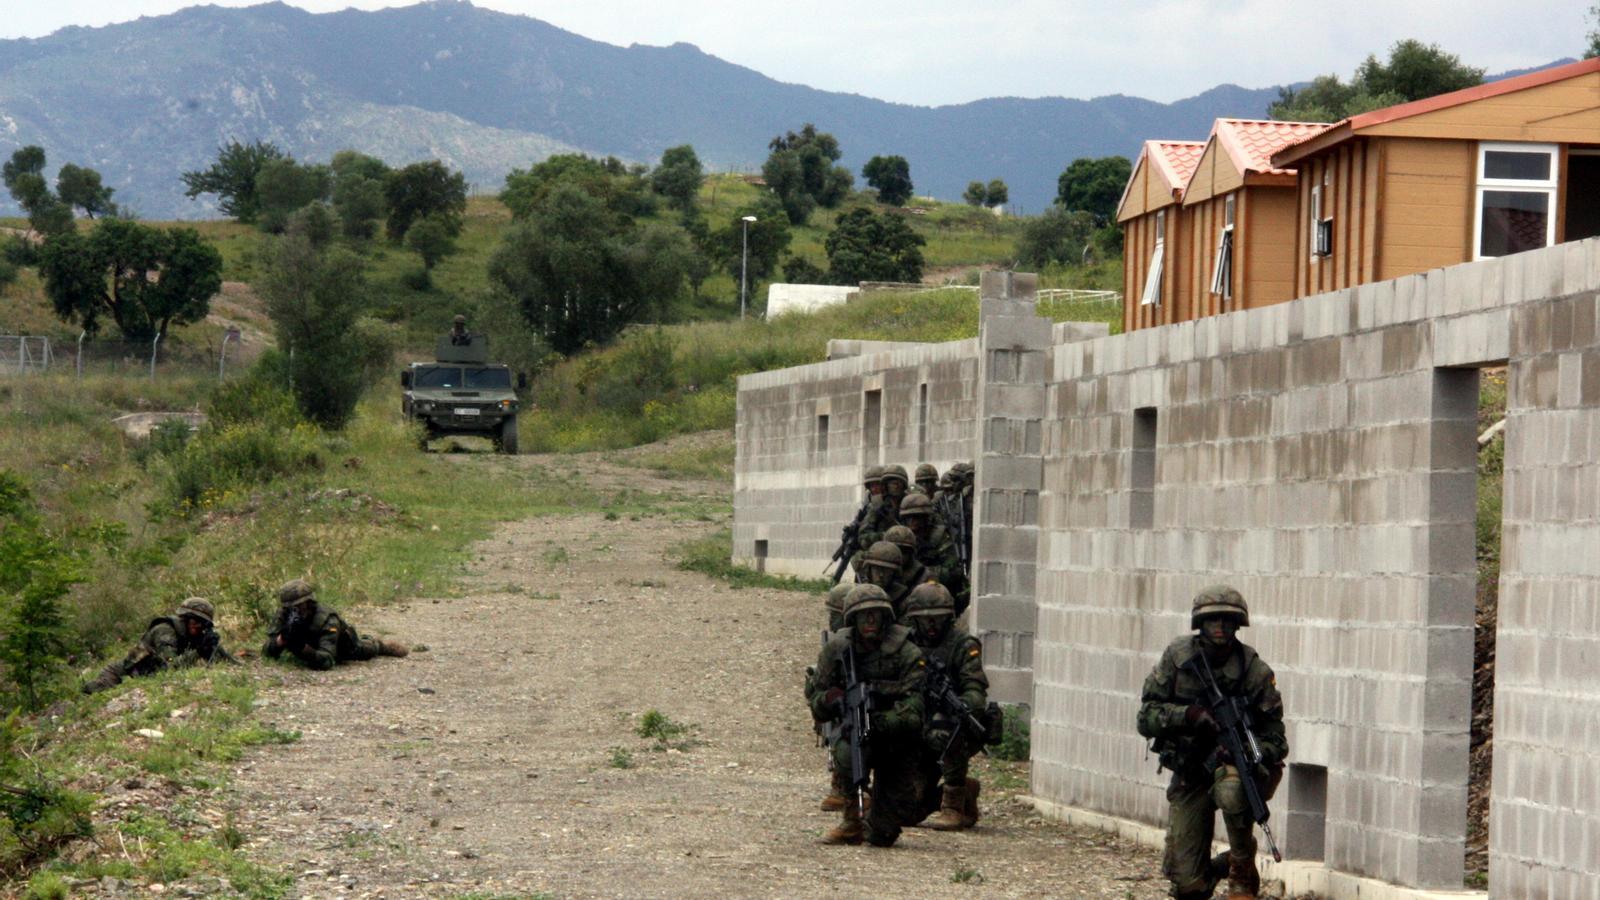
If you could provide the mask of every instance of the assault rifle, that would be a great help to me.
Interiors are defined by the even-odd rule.
[[[940,757],[941,763],[954,746],[963,729],[970,729],[981,744],[989,730],[960,696],[949,670],[941,664],[929,659],[925,684],[925,694],[937,712],[945,714],[954,720],[956,725]]]
[[[842,660],[844,695],[840,698],[841,724],[849,743],[850,755],[850,786],[856,795],[857,809],[861,808],[869,778],[866,754],[871,728],[870,718],[872,702],[868,684],[859,678],[853,646],[847,643]]]
[[[948,492],[940,498],[941,507],[940,512],[950,532],[957,554],[963,577],[970,580],[970,546],[968,537],[970,530],[966,517],[965,505],[958,491],[952,494]]]
[[[292,652],[305,642],[296,640],[296,636],[310,624],[300,605],[296,605],[287,608],[281,613],[280,618],[278,633],[284,640],[284,647]]]
[[[834,562],[840,563],[832,575],[832,583],[838,584],[849,564],[850,559],[857,545],[859,535],[873,498],[869,497],[862,504],[852,521],[842,528],[841,543],[826,566],[832,566]]]
[[[831,751],[832,745],[839,735],[840,725],[831,721],[818,724],[817,730],[819,746],[830,749],[828,757],[829,770],[832,771],[835,765]],[[824,628],[821,632],[821,644],[825,647],[830,637],[830,632]],[[812,672],[808,668],[808,673]]]
[[[1217,725],[1219,742],[1231,757],[1238,770],[1252,818],[1261,827],[1274,861],[1281,862],[1282,858],[1268,823],[1270,813],[1257,782],[1255,771],[1262,761],[1262,751],[1252,730],[1248,707],[1240,697],[1223,695],[1204,651],[1195,654],[1186,665],[1200,677],[1206,695],[1204,701]]]

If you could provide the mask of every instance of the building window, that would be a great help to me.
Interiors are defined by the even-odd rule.
[[[815,441],[816,451],[819,456],[825,455],[829,448],[830,415],[822,414],[816,416],[816,437]]]
[[[1333,228],[1331,215],[1324,214],[1328,183],[1328,174],[1324,172],[1321,184],[1312,186],[1309,243],[1312,259],[1330,256],[1332,252],[1332,240]]]
[[[1141,305],[1158,305],[1160,300],[1162,273],[1164,262],[1164,241],[1166,212],[1161,210],[1155,216],[1155,243],[1141,297]]]
[[[1235,222],[1235,197],[1230,195],[1224,199],[1223,227],[1219,236],[1213,268],[1213,276],[1209,292],[1226,300],[1232,299],[1232,270]]]
[[[1478,164],[1475,259],[1496,257],[1554,244],[1555,217],[1554,212],[1558,170],[1556,145],[1484,142],[1479,145]]]

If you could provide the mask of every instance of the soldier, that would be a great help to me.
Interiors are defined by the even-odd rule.
[[[823,811],[839,811],[844,809],[846,785],[832,759],[832,733],[821,723],[816,723],[816,731],[822,739],[822,745],[828,749],[831,784],[830,791],[821,802],[820,807]],[[826,595],[825,604],[827,624],[823,634],[823,645],[844,626],[844,609],[846,597],[857,585],[846,582],[841,582],[833,586]],[[805,685],[805,694],[808,705],[814,702],[816,694],[816,669],[808,669]]]
[[[472,342],[472,335],[466,330],[466,319],[464,315],[458,314],[454,316],[451,332],[449,332],[450,343],[455,346],[470,346]]]
[[[844,724],[845,675],[843,662],[847,648],[853,648],[857,677],[868,686],[873,701],[865,756],[872,783],[870,810],[864,823],[856,792],[848,789],[841,822],[822,838],[825,844],[859,844],[863,840],[884,848],[896,842],[904,822],[911,821],[917,811],[916,748],[921,736],[923,709],[922,685],[925,674],[925,662],[906,628],[893,624],[887,595],[875,585],[856,585],[846,601],[846,627],[836,633],[822,649],[816,665],[816,693],[809,705],[816,722]],[[836,768],[850,778],[850,736],[841,732],[833,747]]]
[[[238,662],[220,644],[220,638],[214,629],[214,606],[204,598],[190,597],[180,603],[173,615],[152,619],[136,647],[122,661],[109,664],[93,679],[83,685],[83,693],[92,693],[113,687],[126,677],[149,675],[167,668],[182,668],[201,663]]]
[[[872,545],[864,555],[861,566],[858,570],[858,583],[873,584],[883,589],[887,596],[892,596],[891,592],[897,589],[898,574],[903,560],[898,546],[890,542],[881,540]]]
[[[1254,774],[1264,799],[1270,798],[1278,783],[1288,751],[1281,700],[1272,670],[1253,649],[1236,639],[1236,630],[1249,625],[1247,603],[1238,591],[1225,585],[1203,589],[1193,600],[1190,626],[1200,634],[1181,637],[1168,646],[1144,684],[1137,724],[1139,733],[1150,739],[1163,767],[1174,772],[1167,792],[1169,816],[1163,869],[1178,900],[1207,899],[1224,873],[1228,877],[1230,898],[1256,898],[1259,888],[1254,827],[1236,763],[1217,740],[1218,726],[1204,702],[1198,657],[1204,654],[1223,693],[1245,699],[1264,761]],[[1210,860],[1215,812],[1222,812],[1231,851]]]
[[[929,809],[937,790],[938,811],[925,825],[936,830],[959,830],[973,827],[978,819],[979,780],[968,775],[969,761],[982,748],[987,730],[980,734],[970,725],[958,729],[956,716],[941,707],[935,698],[925,696],[925,761],[921,794],[924,809]],[[983,669],[981,643],[955,623],[955,604],[948,590],[936,583],[926,583],[913,590],[906,604],[904,623],[911,631],[912,639],[924,653],[930,674],[937,671],[948,675],[951,686],[974,717],[982,721],[987,714],[987,679]]]
[[[919,493],[931,499],[936,493],[940,479],[940,474],[935,466],[929,463],[922,463],[917,466],[914,477],[915,485],[914,492]]]
[[[317,603],[312,585],[302,579],[294,579],[279,589],[280,615],[269,631],[263,650],[265,656],[276,658],[286,651],[312,669],[323,670],[330,669],[337,664],[355,660],[368,660],[380,655],[406,657],[410,651],[400,642],[362,636],[332,609]]]
[[[960,615],[967,606],[968,586],[953,540],[948,530],[937,518],[932,501],[922,494],[910,494],[901,503],[900,520],[916,536],[918,561],[927,569],[929,577],[944,585],[954,597],[956,616]]]
[[[863,517],[857,536],[857,548],[851,558],[851,566],[860,578],[865,553],[873,544],[883,540],[884,532],[898,523],[899,494],[891,496],[888,481],[890,468],[881,466],[874,466],[868,470],[866,481],[871,496],[867,511]],[[903,494],[904,469],[900,469],[900,488],[899,493]]]
[[[909,481],[906,471],[903,466],[896,464],[883,467],[883,480],[885,496],[892,499],[897,510],[901,499],[906,495]]]
[[[904,525],[897,525],[885,533],[885,540],[896,545],[901,555],[901,565],[896,573],[892,588],[886,588],[898,619],[903,612],[906,598],[919,585],[934,578],[920,561],[918,555],[918,541],[912,530]],[[917,495],[906,495],[908,499]]]

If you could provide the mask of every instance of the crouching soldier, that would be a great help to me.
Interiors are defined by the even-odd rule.
[[[332,609],[317,603],[312,586],[303,579],[294,579],[279,589],[280,614],[270,629],[262,653],[274,659],[284,653],[290,654],[312,669],[325,670],[349,661],[368,660],[380,655],[406,657],[410,651],[400,642],[362,636]]]
[[[810,704],[814,720],[839,727],[833,749],[836,768],[844,774],[846,795],[841,824],[828,832],[822,842],[829,844],[860,844],[863,840],[880,847],[892,846],[899,837],[903,823],[916,819],[918,745],[922,734],[924,659],[904,627],[893,624],[893,613],[886,594],[877,585],[859,584],[847,596],[844,626],[823,647],[816,666],[816,692]],[[848,697],[864,686],[869,708],[867,734],[851,734]],[[852,740],[863,741],[862,756],[865,768],[860,782],[852,777]],[[864,821],[859,795],[871,778],[870,810]],[[853,656],[856,682],[848,682],[846,659]]]
[[[821,744],[829,753],[830,791],[821,802],[820,807],[823,811],[839,811],[844,809],[847,781],[833,763],[832,758],[836,727],[831,723],[815,722],[815,728]],[[856,585],[842,581],[831,588],[825,597],[826,626],[822,633],[822,643],[824,647],[834,634],[844,627],[844,609],[846,598]],[[808,668],[804,691],[808,706],[812,705],[818,692],[816,668]]]
[[[927,660],[928,677],[925,681],[925,726],[921,792],[924,810],[931,810],[934,796],[938,798],[938,812],[923,824],[935,830],[959,830],[973,827],[978,819],[979,780],[968,775],[970,759],[982,749],[990,729],[987,695],[988,682],[983,668],[981,642],[955,623],[955,603],[949,591],[938,583],[925,583],[915,588],[908,597],[903,621]]]
[[[208,601],[198,596],[183,600],[173,615],[152,619],[136,648],[121,661],[109,664],[93,679],[83,685],[83,692],[91,693],[113,687],[126,677],[149,675],[167,668],[181,668],[202,663],[237,662],[220,644],[220,637],[214,629],[214,606]]]
[[[1218,726],[1206,701],[1205,671],[1208,666],[1222,694],[1243,699],[1263,759],[1251,772],[1264,800],[1271,797],[1280,779],[1288,749],[1281,701],[1271,667],[1236,637],[1237,630],[1250,624],[1243,595],[1229,586],[1214,586],[1201,591],[1192,602],[1191,627],[1200,633],[1181,637],[1168,646],[1144,683],[1137,725],[1140,734],[1152,740],[1162,766],[1173,773],[1167,793],[1169,813],[1163,869],[1177,900],[1208,899],[1224,874],[1229,880],[1229,899],[1257,897],[1259,889],[1253,819],[1242,783],[1239,764],[1218,740]],[[1215,813],[1222,811],[1230,847],[1230,852],[1210,859]]]

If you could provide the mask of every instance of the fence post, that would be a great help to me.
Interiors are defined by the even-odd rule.
[[[152,341],[152,351],[150,363],[150,373],[149,378],[153,381],[155,377],[158,348],[162,335],[158,332]]]
[[[225,375],[225,369],[226,347],[231,340],[237,342],[242,341],[240,330],[234,327],[230,327],[225,330],[219,354],[219,381],[224,379]]]
[[[86,329],[81,331],[77,341],[77,363],[76,361],[77,378],[81,380],[83,368],[83,343],[87,333]]]
[[[17,371],[19,375],[26,374],[28,353],[26,340],[27,340],[26,334],[18,336],[18,354]]]

